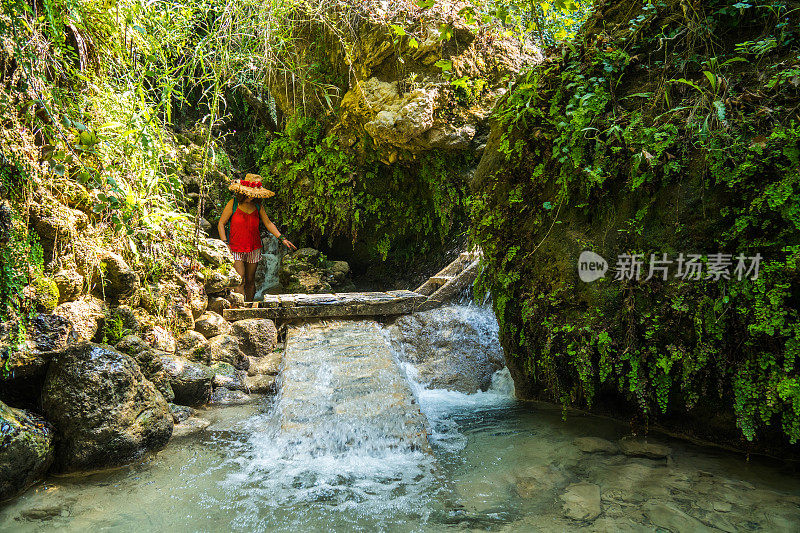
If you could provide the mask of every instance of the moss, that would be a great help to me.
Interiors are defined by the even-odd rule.
[[[800,239],[800,123],[794,113],[800,100],[798,88],[780,82],[796,69],[783,59],[800,56],[800,37],[795,13],[793,32],[775,12],[744,13],[722,2],[704,3],[705,15],[687,22],[678,3],[629,2],[600,4],[579,40],[521,78],[497,109],[498,124],[475,179],[472,236],[483,248],[487,267],[479,284],[492,295],[509,364],[521,394],[581,407],[620,405],[647,421],[712,412],[735,422],[740,438],[765,441],[777,429],[790,444],[800,439],[800,374],[797,367],[800,326],[797,300]],[[763,257],[759,279],[652,280],[639,282],[607,279],[588,284],[577,278],[578,255],[589,249],[608,259],[613,270],[619,253],[643,254],[645,278],[651,254],[714,253]],[[774,52],[748,59],[742,43],[755,42],[775,36]],[[696,40],[682,40],[665,53],[659,36],[673,35],[689,30]],[[726,44],[713,58],[705,56],[704,43],[713,36]],[[625,21],[603,26],[624,3]],[[758,105],[747,100],[754,89],[763,95]],[[759,111],[763,104],[773,110],[768,118]]]
[[[60,296],[58,288],[55,280],[49,277],[40,277],[35,279],[33,284],[34,288],[34,296],[36,307],[43,312],[52,312],[58,304]]]

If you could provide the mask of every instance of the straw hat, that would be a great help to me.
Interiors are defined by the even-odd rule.
[[[233,180],[229,186],[229,190],[234,192],[243,194],[253,198],[269,198],[275,195],[275,193],[263,187],[261,175],[253,174],[247,174],[243,180]]]

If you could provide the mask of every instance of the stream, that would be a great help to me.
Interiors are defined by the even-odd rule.
[[[396,349],[393,355],[430,426],[430,451],[376,438],[355,441],[325,431],[311,436],[281,431],[275,414],[287,397],[261,398],[251,405],[209,408],[200,413],[211,425],[202,432],[172,440],[164,450],[135,465],[81,477],[52,477],[0,509],[0,531],[29,532],[57,530],[68,531],[447,531],[476,530],[513,531],[706,531],[787,531],[800,529],[800,479],[781,462],[731,453],[650,434],[646,441],[671,447],[669,458],[633,457],[614,450],[582,452],[575,439],[589,437],[612,446],[631,431],[627,425],[604,418],[574,413],[562,414],[560,407],[543,404],[523,404],[513,399],[513,384],[506,368],[495,373],[488,391],[469,394],[425,386],[414,366]],[[443,331],[454,357],[465,342],[497,343],[497,328],[490,309],[472,306],[452,306],[427,313],[457,313],[478,322],[479,341]],[[600,514],[581,520],[566,516],[565,499],[582,508],[599,503]],[[594,486],[599,490],[599,501],[591,502]]]

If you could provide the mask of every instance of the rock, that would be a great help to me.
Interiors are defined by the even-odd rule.
[[[167,356],[161,356],[160,360],[169,378],[170,383],[175,395],[175,401],[181,405],[198,406],[207,404],[211,399],[214,372],[207,366],[181,357]]]
[[[190,330],[185,332],[177,339],[176,348],[179,351],[190,351],[201,345],[205,344],[207,341],[206,337],[201,332]]]
[[[600,515],[601,511],[600,489],[598,485],[582,482],[569,485],[561,496],[561,498],[564,502],[563,507],[565,516],[573,520],[588,521],[592,521]]]
[[[173,437],[177,438],[196,433],[205,429],[210,425],[210,421],[196,417],[191,417],[176,425],[173,433]]]
[[[171,332],[160,326],[155,326],[147,333],[146,333],[144,338],[154,349],[165,352],[175,353],[177,344],[175,339]]]
[[[259,374],[254,376],[246,376],[245,381],[245,390],[251,393],[262,394],[266,394],[274,392],[276,384],[276,375]]]
[[[121,349],[119,344],[117,349],[132,356],[136,361],[145,377],[154,384],[167,402],[172,402],[175,396],[170,381],[169,377],[161,361],[161,357],[167,354],[164,352],[159,352],[153,349],[142,340],[132,336],[125,337],[130,344],[120,342],[122,348],[126,348],[128,351]]]
[[[277,344],[278,340],[278,334],[277,329],[273,321],[269,319],[247,319],[234,322],[231,327],[231,335],[235,336],[239,338],[242,350],[249,356],[259,357],[266,356],[272,352]]]
[[[277,375],[280,371],[282,360],[283,351],[275,351],[266,356],[260,357],[249,357],[249,366],[247,370],[249,376],[264,375]]]
[[[213,404],[224,405],[236,405],[249,403],[251,401],[251,397],[239,390],[230,390],[224,387],[219,387],[214,390],[212,402]]]
[[[115,346],[118,351],[134,356],[143,351],[148,350],[152,347],[137,335],[130,334],[123,337]]]
[[[233,264],[233,257],[227,244],[218,239],[201,238],[199,244],[199,253],[201,258],[213,268],[216,268],[224,264]]]
[[[231,308],[239,308],[244,307],[245,301],[243,295],[237,292],[232,292],[227,296],[227,300],[231,303]]]
[[[80,211],[65,206],[51,196],[43,197],[40,202],[31,205],[29,211],[31,224],[38,235],[44,252],[45,261],[49,261],[52,256],[56,242],[67,243],[72,241],[76,233],[85,230],[88,222],[88,217]]]
[[[53,314],[61,316],[67,319],[71,322],[75,340],[78,341],[89,341],[93,339],[97,333],[100,325],[105,318],[104,309],[105,305],[103,301],[91,295],[86,295],[76,300],[64,303],[59,305],[54,309]]]
[[[491,383],[493,374],[506,365],[501,346],[497,339],[497,325],[493,322],[487,322],[477,309],[451,306],[445,306],[438,309],[416,313],[400,317],[390,328],[392,341],[404,358],[413,364],[418,371],[420,380],[431,388],[444,388],[466,393],[473,393],[479,390],[487,390]]]
[[[63,303],[73,301],[83,292],[84,284],[84,278],[77,270],[71,269],[57,271],[53,276],[53,278],[59,290],[59,303]]]
[[[331,292],[335,289],[343,293],[343,288],[352,284],[347,276],[349,272],[349,265],[342,261],[338,262],[330,262],[317,250],[310,248],[303,248],[282,257],[278,274],[279,280],[285,291],[291,293],[324,293]]]
[[[139,458],[146,452],[162,448],[172,435],[173,421],[167,403],[151,382],[146,380],[134,358],[110,348],[90,343],[81,343],[58,354],[50,364],[42,393],[42,404],[45,415],[55,426],[59,439],[54,467],[57,472],[69,472],[91,470],[125,464]]]
[[[121,305],[108,310],[103,323],[103,340],[108,343],[113,344],[118,342],[127,335],[134,335],[138,336],[140,332],[140,323],[132,308],[126,305]]]
[[[525,468],[518,472],[514,476],[514,483],[517,493],[520,497],[528,499],[548,492],[560,485],[566,480],[565,475],[551,465],[533,465]]]
[[[171,403],[169,405],[173,418],[175,425],[197,414],[197,410],[190,407]]]
[[[6,379],[15,378],[34,379],[38,377],[43,377],[47,366],[54,352],[66,348],[72,338],[72,324],[68,319],[60,315],[44,314],[38,314],[30,322],[22,342],[16,342],[18,331],[18,322],[14,320],[7,321],[0,323],[0,351],[3,355],[2,364],[4,371],[0,373],[0,384]]]
[[[630,456],[644,457],[654,459],[661,459],[669,457],[672,452],[671,448],[664,445],[653,443],[649,443],[645,440],[641,440],[634,438],[624,438],[619,441],[619,447],[623,454]]]
[[[216,295],[224,293],[230,289],[241,284],[242,280],[240,276],[235,270],[232,265],[224,265],[215,269],[204,272],[205,277],[204,284],[205,291],[209,295]]]
[[[585,453],[589,453],[612,454],[619,453],[619,447],[614,443],[604,439],[595,437],[582,437],[574,440],[573,443],[579,450]]]
[[[674,533],[693,532],[709,532],[713,530],[703,524],[698,520],[688,515],[670,503],[658,501],[648,501],[643,508],[643,512],[653,525],[670,531]]]
[[[247,390],[245,379],[247,375],[244,371],[238,370],[228,363],[218,362],[209,366],[214,374],[213,387],[222,387],[233,390]]]
[[[209,312],[213,312],[221,316],[223,315],[225,309],[230,309],[232,306],[230,300],[224,298],[218,297],[210,297],[208,303],[207,309]]]
[[[195,330],[209,339],[216,336],[228,334],[231,330],[231,326],[223,317],[216,313],[212,312],[207,312],[198,318],[195,322]]]
[[[58,287],[55,281],[51,277],[37,277],[33,282],[31,286],[33,297],[33,303],[38,311],[48,313],[52,312],[58,304],[60,299],[60,295]]]
[[[249,359],[241,349],[238,338],[230,335],[221,335],[210,338],[205,349],[208,359],[209,364],[215,362],[224,362],[229,363],[238,369],[245,370],[249,367]]]
[[[102,294],[106,299],[115,300],[123,300],[133,295],[139,289],[139,279],[136,273],[120,255],[106,250],[100,257],[99,272],[96,282],[102,287]]]
[[[54,460],[54,432],[52,426],[43,419],[24,410],[11,408],[0,401],[0,502],[15,496],[43,477]]]

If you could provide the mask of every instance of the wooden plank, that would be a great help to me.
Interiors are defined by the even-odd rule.
[[[255,309],[226,309],[223,314],[227,321],[235,321],[247,318],[265,318],[280,319],[303,318],[321,318],[359,316],[384,316],[411,313],[416,306],[427,300],[425,296],[409,291],[393,291],[393,293],[372,292],[368,293],[339,293],[330,295],[282,295],[281,301],[282,305],[278,307],[262,307]],[[283,298],[289,296],[293,298]]]

